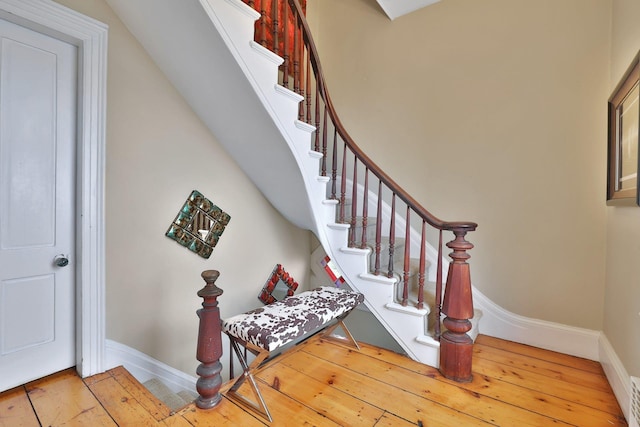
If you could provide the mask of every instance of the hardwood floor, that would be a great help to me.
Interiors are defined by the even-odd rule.
[[[274,421],[270,424],[260,417],[247,412],[225,397],[214,410],[202,411],[192,404],[175,413],[148,393],[125,369],[119,368],[82,380],[70,369],[0,394],[0,427],[33,426],[159,426],[178,427],[201,426],[296,426],[305,425],[328,426],[523,426],[564,426],[597,427],[627,425],[599,363],[480,335],[476,343],[474,353],[474,380],[466,385],[444,379],[436,370],[386,350],[364,344],[359,352],[314,337],[265,365],[257,375],[261,389]]]

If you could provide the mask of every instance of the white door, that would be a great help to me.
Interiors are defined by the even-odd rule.
[[[76,47],[72,45],[0,19],[0,391],[75,365],[74,209],[76,116]]]

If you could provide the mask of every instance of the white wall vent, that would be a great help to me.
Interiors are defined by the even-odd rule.
[[[640,427],[640,378],[636,377],[631,377],[630,409],[629,410],[629,427]]]

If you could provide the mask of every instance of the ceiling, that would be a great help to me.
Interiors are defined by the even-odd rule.
[[[403,15],[407,14],[424,7],[437,2],[441,0],[376,0],[390,19],[393,20]]]

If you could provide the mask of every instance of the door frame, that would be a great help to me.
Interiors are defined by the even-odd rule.
[[[75,209],[76,249],[75,271],[76,275],[76,370],[83,377],[103,372],[105,367],[105,249],[104,226],[106,95],[107,73],[107,54],[108,26],[50,0],[0,0],[0,18],[78,46],[78,77],[76,159],[76,205]]]

